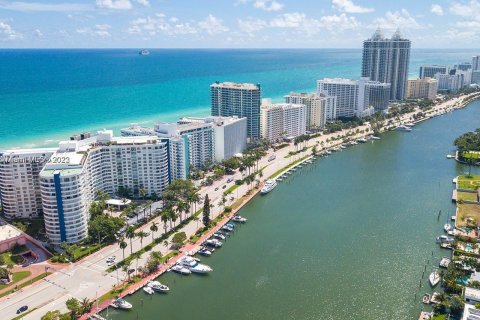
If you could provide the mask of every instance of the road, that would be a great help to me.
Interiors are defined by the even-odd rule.
[[[108,267],[106,261],[107,256],[115,255],[119,261],[123,256],[122,251],[117,244],[113,244],[64,269],[55,272],[45,279],[14,294],[0,299],[0,313],[3,319],[10,319],[16,316],[16,310],[25,304],[31,309],[38,308],[24,317],[25,320],[37,320],[48,311],[55,310],[66,312],[65,301],[72,297],[79,299],[87,298],[92,299],[102,295],[111,289],[113,285],[124,279],[126,275],[121,271],[106,273]],[[295,150],[295,146],[291,145],[275,152],[276,157],[274,161],[268,162],[268,158],[271,152],[259,161],[259,168],[264,168],[263,181],[277,171],[303,156],[310,154],[311,150],[286,158],[289,152]],[[230,177],[234,180],[243,178],[237,171],[234,175],[227,176],[218,181],[215,181],[213,185],[201,188],[199,193],[202,200],[207,193],[214,206],[211,211],[213,218],[222,212],[222,208],[218,205],[225,190],[235,182],[231,182],[224,190],[222,187]],[[323,141],[327,147],[332,145],[325,140],[334,136],[344,135],[349,132],[354,132],[358,128],[321,136],[307,142],[307,146],[320,145]],[[202,225],[201,221],[191,221],[182,229],[190,238]],[[230,204],[230,197],[234,196],[235,200],[247,193],[248,185],[240,185],[232,194],[227,197],[228,201],[226,205]],[[128,239],[128,247],[124,250],[127,256],[131,250],[135,252],[141,249],[141,241],[137,238],[132,243],[132,248]],[[459,102],[459,99],[454,99],[433,110],[431,114],[437,114]],[[136,269],[145,264],[148,255],[144,254],[138,261],[134,261],[131,267]],[[163,243],[157,245],[153,250],[167,254],[169,250]],[[163,224],[158,217],[153,220],[159,224],[159,231],[153,236],[158,237],[163,230]],[[413,113],[402,115],[399,122],[410,122]],[[150,232],[151,221],[138,229]],[[152,236],[143,239],[143,246],[152,242]],[[363,125],[360,130],[370,130],[369,125]],[[355,134],[355,138],[361,137],[363,134]]]

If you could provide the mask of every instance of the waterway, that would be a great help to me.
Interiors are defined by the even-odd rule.
[[[228,319],[300,319],[304,320],[357,319],[373,320],[384,319],[408,320],[416,318],[422,308],[421,295],[432,291],[426,280],[433,265],[437,267],[440,256],[450,254],[435,244],[435,237],[442,233],[443,224],[456,210],[451,202],[452,178],[468,169],[454,161],[446,159],[446,155],[453,150],[452,142],[460,133],[480,127],[480,100],[466,108],[419,124],[410,132],[390,132],[382,135],[382,140],[355,146],[326,158],[300,170],[266,196],[258,196],[241,210],[241,215],[249,218],[248,223],[240,227],[213,256],[201,260],[213,268],[214,272],[208,275],[183,277],[175,274],[166,274],[159,279],[171,287],[170,294],[149,296],[141,292],[127,298],[135,307],[130,311],[109,310],[108,319],[193,319],[197,320]],[[422,279],[422,274],[427,263],[427,271]],[[439,209],[443,214],[437,219]]]

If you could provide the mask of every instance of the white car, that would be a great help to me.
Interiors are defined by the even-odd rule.
[[[109,267],[115,264],[116,263],[112,260],[107,260],[106,264],[107,262],[107,266],[109,266]]]
[[[111,257],[107,257],[106,261],[109,262],[111,261],[112,262],[117,258],[114,256],[109,256]]]

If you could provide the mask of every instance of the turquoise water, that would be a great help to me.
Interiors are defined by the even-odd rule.
[[[142,291],[126,299],[135,305],[131,312],[109,310],[109,319],[124,320],[143,319],[150,320],[162,318],[175,320],[192,319],[201,320],[224,319],[245,320],[249,319],[348,320],[373,320],[384,319],[407,320],[416,319],[424,306],[420,301],[424,293],[433,293],[428,283],[428,274],[449,251],[439,248],[434,239],[443,232],[443,226],[456,211],[451,199],[453,178],[468,169],[445,156],[452,151],[454,138],[466,131],[480,127],[480,100],[466,108],[419,124],[410,132],[390,132],[382,135],[382,140],[358,145],[320,160],[299,170],[266,196],[258,196],[241,210],[240,214],[248,218],[248,223],[237,228],[234,234],[212,257],[202,258],[202,262],[211,266],[215,270],[207,276],[181,276],[171,273],[160,277],[160,282],[170,285],[170,294],[147,296]]]
[[[151,50],[150,56],[139,56],[137,50],[0,50],[0,118],[2,122],[0,129],[0,148],[19,147],[51,146],[75,133],[110,128],[117,131],[133,122],[149,125],[157,121],[173,121],[181,115],[209,115],[209,85],[217,80],[261,83],[263,97],[271,97],[277,100],[290,91],[314,90],[316,79],[336,76],[357,78],[360,73],[361,51],[348,49],[288,50],[269,49],[249,50],[172,50]],[[455,63],[459,61],[469,61],[475,50],[413,50],[410,71],[412,77],[416,76],[420,65],[426,63]]]

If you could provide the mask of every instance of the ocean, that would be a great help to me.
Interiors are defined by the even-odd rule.
[[[338,77],[359,78],[361,65],[361,49],[152,49],[150,55],[141,57],[135,49],[20,50],[8,49],[0,51],[0,149],[56,146],[58,142],[76,133],[107,128],[116,132],[132,123],[147,125],[160,121],[173,121],[182,116],[200,116],[209,114],[209,85],[215,81],[227,81],[260,83],[262,87],[262,97],[279,101],[291,91],[315,91],[316,80],[326,77]],[[416,77],[420,65],[428,63],[451,64],[470,60],[472,55],[479,53],[474,50],[411,50],[410,77]]]

